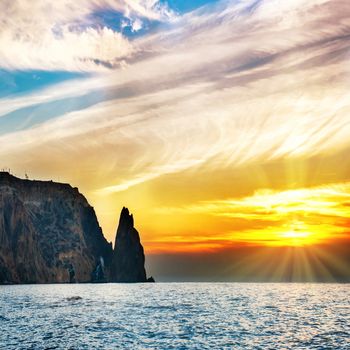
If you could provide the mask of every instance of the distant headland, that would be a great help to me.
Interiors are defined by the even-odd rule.
[[[154,281],[152,277],[147,279],[144,266],[145,260],[144,252],[138,232],[134,227],[134,220],[128,209],[124,207],[121,212],[114,247],[105,238],[99,225],[94,209],[79,191],[68,184],[58,183],[51,181],[41,181],[18,178],[5,171],[1,171],[0,179],[0,284],[41,283],[108,282],[141,282]]]

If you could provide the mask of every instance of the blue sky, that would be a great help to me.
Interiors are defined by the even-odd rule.
[[[78,72],[64,71],[57,69],[46,70],[44,69],[10,69],[2,68],[0,71],[0,98],[34,92],[52,85],[72,79],[82,79],[90,76],[89,72]],[[123,35],[131,40],[144,35],[161,27],[164,23],[159,20],[154,20],[146,18],[142,18],[142,28],[136,31],[132,29],[132,21],[124,16],[123,13],[112,9],[100,9],[90,14],[87,26],[96,27],[101,27],[105,26],[115,31],[120,31]],[[185,13],[207,4],[217,2],[217,0],[197,0],[193,1],[177,0],[170,0],[168,1],[161,1],[177,14],[181,16]],[[3,128],[2,132],[6,131]]]
[[[301,57],[309,57],[314,67],[322,67],[321,62],[331,62],[347,52],[346,39],[336,25],[321,35],[316,29],[304,32],[306,27],[292,28],[304,19],[296,18],[302,0],[279,2],[275,0],[219,1],[187,1],[173,0],[157,2],[150,0],[137,3],[141,6],[132,7],[119,0],[107,4],[102,0],[93,3],[88,0],[80,0],[73,4],[66,0],[52,5],[51,12],[45,0],[37,0],[27,9],[21,1],[10,1],[0,7],[3,18],[0,34],[0,46],[3,45],[0,57],[0,109],[0,135],[23,131],[78,111],[87,111],[103,103],[116,102],[125,98],[141,96],[147,92],[155,92],[161,87],[165,92],[174,86],[178,78],[178,84],[217,84],[219,90],[247,84],[262,77],[278,77],[282,70],[276,62],[288,55],[302,53]],[[329,15],[329,23],[346,20],[346,11],[341,15],[333,8]],[[311,28],[317,28],[313,21],[323,26],[321,15],[316,18],[310,17],[307,24]],[[311,8],[315,10],[321,0],[315,0],[304,10],[311,17]],[[172,80],[161,73],[174,70],[179,71]],[[148,81],[137,81],[140,75],[147,76]],[[319,54],[313,58],[312,48]],[[204,5],[204,11],[194,11]],[[180,64],[173,68],[170,64]],[[329,46],[332,52],[326,52]],[[191,47],[192,40],[196,46]],[[186,71],[183,77],[181,71]]]
[[[0,98],[12,95],[15,95],[29,93],[48,86],[54,84],[68,80],[81,78],[90,76],[89,74],[76,72],[56,71],[27,70],[26,71],[18,70],[6,70],[2,69],[4,70],[0,70]]]
[[[207,4],[217,2],[217,0],[195,0],[191,1],[177,0],[168,0],[167,2],[171,8],[178,12],[183,13],[190,11]]]

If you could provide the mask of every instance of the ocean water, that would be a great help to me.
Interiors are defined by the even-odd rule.
[[[99,284],[43,285],[0,286],[0,349],[8,349],[274,349],[350,349],[350,284],[284,284],[222,283],[149,283],[147,284]]]

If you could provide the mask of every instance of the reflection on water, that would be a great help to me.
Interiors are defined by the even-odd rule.
[[[350,329],[349,284],[270,284],[236,283],[160,283],[152,284],[101,284],[0,286],[0,349],[114,349],[118,348],[135,349],[188,349],[224,348],[261,349],[319,349],[324,348],[349,349]]]

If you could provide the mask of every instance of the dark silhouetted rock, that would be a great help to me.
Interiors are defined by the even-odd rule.
[[[108,281],[107,277],[106,268],[105,266],[103,257],[100,257],[100,259],[92,274],[91,279],[92,282],[95,283],[103,283]]]
[[[76,282],[75,277],[75,273],[74,266],[72,264],[68,264],[67,269],[68,269],[69,277],[69,281],[70,283],[74,283]]]
[[[111,281],[116,282],[147,282],[144,265],[145,261],[144,251],[140,241],[139,233],[134,227],[134,223],[133,216],[129,214],[129,210],[124,207],[121,212],[118,229],[117,230],[113,255],[112,263],[110,270]]]
[[[69,282],[89,282],[92,274],[101,263],[101,256],[106,265],[110,263],[112,255],[112,245],[105,240],[98,222],[94,210],[88,203],[84,196],[76,189],[67,184],[55,183],[51,181],[32,181],[19,179],[6,172],[0,172],[0,283],[46,283]],[[104,270],[100,267],[96,276],[100,280],[105,279]]]
[[[107,242],[98,223],[94,210],[77,188],[73,188],[67,184],[55,183],[51,181],[38,181],[22,180],[15,177],[6,172],[0,172],[0,284],[10,283],[39,283],[110,282],[147,282],[144,265],[145,259],[139,235],[134,226],[133,218],[126,207],[122,210],[116,237],[114,251],[111,244]]]
[[[74,296],[70,297],[67,297],[66,300],[69,301],[78,301],[84,299],[82,297],[78,296]]]

